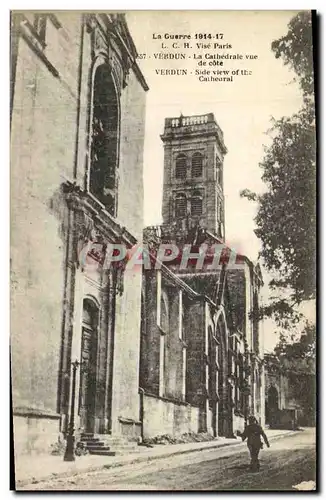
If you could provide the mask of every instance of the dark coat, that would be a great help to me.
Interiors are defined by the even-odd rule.
[[[262,436],[267,446],[269,447],[269,443],[267,437],[262,428],[260,425],[255,423],[256,424],[251,424],[247,425],[242,436],[242,440],[244,441],[247,437],[247,443],[248,447],[258,448],[257,449],[261,448],[262,443],[261,440],[261,436]]]

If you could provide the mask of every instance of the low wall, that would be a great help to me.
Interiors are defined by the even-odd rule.
[[[53,417],[29,415],[13,415],[14,445],[15,455],[29,454],[48,453],[50,454],[51,450],[51,445],[57,443],[60,435],[59,430],[59,417]]]
[[[238,434],[236,433],[243,433],[244,431],[245,425],[245,421],[243,416],[233,414],[233,434],[236,435]]]
[[[148,438],[160,435],[167,434],[174,436],[178,436],[190,432],[199,433],[200,409],[185,403],[174,402],[161,398],[144,394],[143,399],[143,428],[144,438]]]

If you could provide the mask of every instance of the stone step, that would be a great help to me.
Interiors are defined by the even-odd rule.
[[[92,446],[90,447],[99,446],[101,447],[106,446],[104,445],[107,444],[102,441],[91,441],[87,440],[89,441],[83,441],[81,442],[87,446],[85,447],[89,447]]]
[[[101,448],[97,450],[89,449],[89,454],[97,455],[114,456],[116,455],[116,452]]]
[[[82,442],[87,444],[90,443],[90,444],[93,443],[98,443],[103,442],[102,440],[101,442],[99,438],[85,438],[83,437],[79,440]]]
[[[129,441],[125,438],[121,436],[117,436],[105,434],[81,433],[80,441],[87,447],[89,454],[98,455],[104,455],[108,456],[133,454],[142,451],[139,447],[137,441]]]
[[[102,445],[103,446],[93,445],[88,445],[87,448],[89,452],[94,451],[110,451],[111,449],[110,447]]]

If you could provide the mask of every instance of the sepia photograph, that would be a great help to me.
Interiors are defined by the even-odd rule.
[[[281,10],[129,10],[123,11],[11,10],[10,19],[10,369],[12,444],[11,490],[24,491],[54,491],[297,492],[318,490],[316,454],[317,387],[316,372],[316,189],[317,11]]]

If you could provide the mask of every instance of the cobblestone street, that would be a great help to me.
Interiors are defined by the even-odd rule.
[[[129,465],[115,469],[109,469],[51,481],[25,486],[23,490],[165,490],[277,490],[292,490],[294,486],[303,482],[315,480],[315,430],[307,429],[301,433],[271,441],[271,449],[264,449],[261,454],[261,471],[257,473],[250,473],[248,469],[248,454],[246,445],[191,453],[145,463]]]

